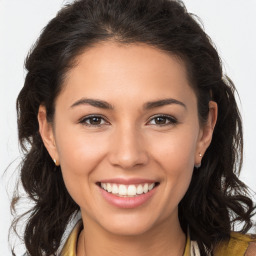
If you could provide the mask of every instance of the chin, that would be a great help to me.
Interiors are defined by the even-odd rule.
[[[148,217],[142,216],[136,216],[136,214],[130,214],[120,215],[113,218],[108,218],[100,223],[101,227],[105,229],[106,231],[115,235],[126,236],[136,236],[141,235],[152,229],[154,225],[154,221],[147,218]]]
[[[143,234],[150,230],[150,227],[147,225],[138,225],[134,223],[135,224],[124,225],[122,224],[109,226],[105,227],[106,231],[113,234],[113,235],[124,236],[138,236]]]

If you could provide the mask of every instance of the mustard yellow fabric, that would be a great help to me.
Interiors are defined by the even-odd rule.
[[[215,251],[214,256],[244,256],[248,247],[250,242],[256,242],[256,237],[253,238],[252,236],[239,234],[241,233],[232,232],[231,235],[231,239],[227,242],[223,242],[217,247]],[[79,221],[72,231],[67,240],[62,250],[61,255],[62,256],[76,256],[76,248],[79,235],[82,229],[82,221]],[[190,245],[191,243],[190,238],[188,233],[184,254],[183,256],[192,256],[190,253]]]
[[[187,232],[187,239],[185,248],[184,255],[182,256],[190,256],[190,239],[189,232]]]
[[[61,255],[62,256],[76,256],[76,248],[79,235],[82,229],[82,221],[79,221],[74,228],[70,234],[62,250]]]
[[[256,242],[256,236],[249,235],[245,235],[235,232],[231,232],[231,238],[229,241],[221,243],[220,244],[216,249],[216,251],[214,255],[219,256],[244,256],[248,247],[251,241],[252,242]]]

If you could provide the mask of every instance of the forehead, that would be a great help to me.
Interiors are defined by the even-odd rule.
[[[185,80],[186,78],[186,70],[184,62],[180,57],[157,48],[143,43],[129,44],[125,44],[108,41],[99,43],[87,49],[77,57],[75,63],[76,63],[75,67],[68,72],[68,78],[72,77],[75,73],[83,71],[102,73],[124,72],[128,73],[130,71],[134,74],[139,73],[144,74],[144,72],[153,71],[155,72],[151,74],[147,72],[147,76],[153,75],[157,72],[161,75],[168,75],[172,76],[181,74]]]
[[[68,73],[66,77],[63,89],[67,101],[74,100],[80,96],[99,98],[103,97],[106,101],[114,98],[125,98],[134,100],[140,100],[151,101],[152,97],[159,98],[164,98],[168,96],[175,97],[181,97],[194,92],[188,82],[185,65],[182,60],[175,56],[151,46],[143,44],[119,44],[112,42],[105,42],[96,45],[86,50],[76,58],[76,64]],[[171,95],[166,95],[168,93]]]

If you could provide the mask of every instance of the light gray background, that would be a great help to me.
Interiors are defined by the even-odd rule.
[[[11,255],[8,245],[7,236],[11,218],[9,207],[9,198],[6,190],[12,190],[15,178],[15,174],[12,175],[19,162],[19,152],[17,140],[17,134],[15,104],[16,97],[23,84],[25,73],[23,67],[24,59],[32,44],[39,35],[41,30],[46,24],[67,1],[59,0],[0,0],[0,119],[0,201],[1,205],[0,212],[0,255]],[[255,98],[256,90],[256,17],[255,13],[256,9],[256,0],[185,0],[188,11],[198,15],[203,22],[206,31],[213,40],[222,58],[226,73],[231,77],[238,89],[241,101],[240,108],[244,123],[244,133],[245,145],[244,164],[241,177],[252,189],[256,190],[256,184],[255,161],[256,155],[255,151],[256,137],[256,102]],[[5,175],[4,172],[8,165],[15,160],[16,160],[9,168]],[[19,253],[22,254],[22,246]]]

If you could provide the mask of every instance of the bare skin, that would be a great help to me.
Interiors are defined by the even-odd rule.
[[[181,228],[178,218],[178,205],[189,186],[194,166],[200,163],[207,148],[210,144],[217,117],[217,104],[210,101],[208,121],[203,125],[199,124],[196,96],[187,79],[185,66],[182,61],[159,50],[143,44],[129,45],[119,45],[114,42],[106,42],[94,46],[77,58],[77,65],[68,74],[62,91],[56,100],[56,108],[53,127],[46,119],[46,111],[43,105],[40,106],[38,117],[41,136],[50,155],[60,163],[65,184],[71,196],[80,207],[85,228],[80,235],[77,247],[77,256],[116,256],[141,256],[145,255],[164,256],[181,256],[184,252],[186,237]],[[99,181],[113,178],[130,179],[150,179],[158,184],[152,197],[140,206],[127,209],[112,205],[102,195]]]
[[[249,245],[249,246],[246,252],[245,256],[255,256],[256,254],[256,242],[251,242]]]

